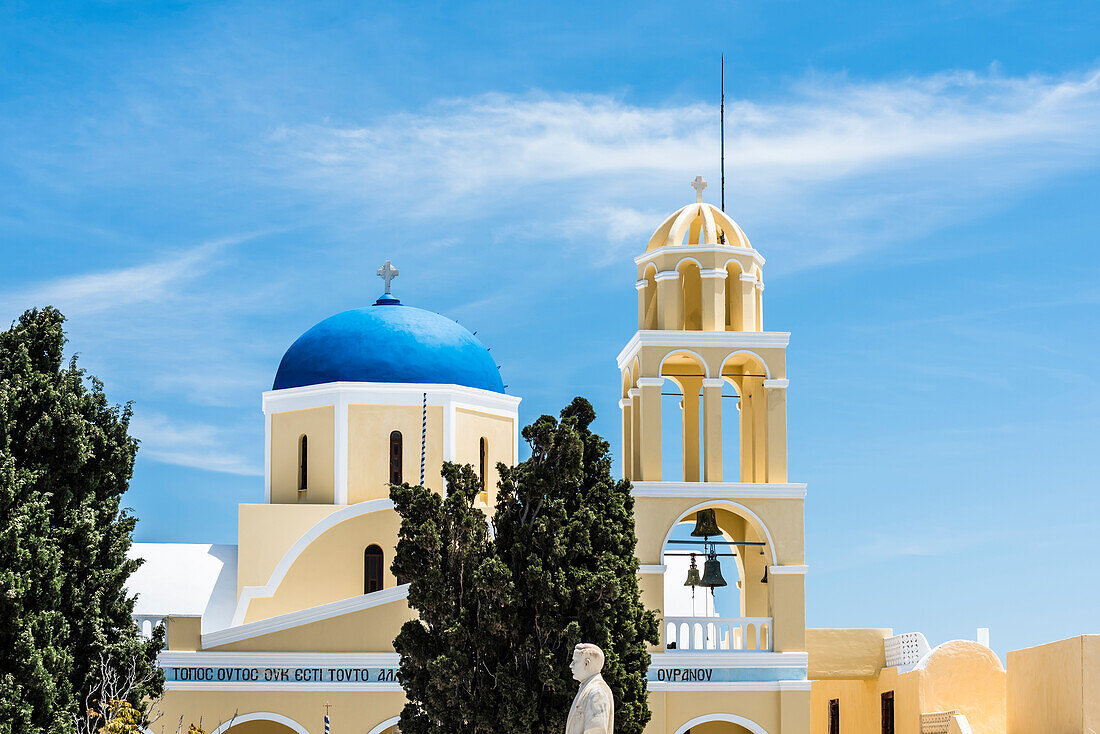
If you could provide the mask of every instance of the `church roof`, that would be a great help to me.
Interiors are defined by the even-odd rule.
[[[335,382],[360,382],[453,384],[503,393],[504,388],[498,368],[484,345],[466,329],[452,320],[432,312],[402,304],[387,293],[372,306],[343,312],[321,321],[299,337],[283,356],[272,387],[276,390]]]

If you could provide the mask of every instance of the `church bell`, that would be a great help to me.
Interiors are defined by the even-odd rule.
[[[721,534],[716,522],[716,514],[713,508],[699,510],[696,515],[696,525],[694,529],[690,534],[694,537],[715,537]]]
[[[720,563],[716,555],[712,554],[705,562],[701,585],[708,588],[723,587],[728,585],[721,573]]]
[[[691,553],[690,564],[684,585],[694,587],[702,585],[702,581],[699,570],[696,564],[695,554]]]

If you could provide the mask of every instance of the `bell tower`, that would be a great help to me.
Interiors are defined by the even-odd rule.
[[[788,483],[786,417],[788,333],[763,329],[764,260],[737,223],[720,208],[703,201],[706,181],[694,178],[695,201],[674,212],[655,230],[642,254],[635,258],[638,328],[616,360],[621,373],[622,471],[633,485],[643,601],[661,616],[661,644],[651,650],[651,709],[668,717],[652,731],[679,732],[684,717],[699,705],[695,723],[704,723],[716,700],[733,722],[760,710],[760,696],[770,696],[774,720],[753,722],[770,734],[809,732],[809,683],[806,677],[803,504],[806,485]],[[689,684],[663,685],[676,667],[692,665],[713,672],[706,689],[717,697],[670,699],[695,690]],[[709,596],[703,612],[681,603],[686,585]],[[706,563],[700,577],[693,553]]]

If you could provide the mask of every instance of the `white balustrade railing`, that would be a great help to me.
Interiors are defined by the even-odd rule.
[[[772,651],[772,617],[665,617],[662,623],[663,644],[666,649],[681,652],[701,652]]]

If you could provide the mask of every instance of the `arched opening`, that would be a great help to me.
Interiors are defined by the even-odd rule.
[[[754,354],[742,351],[731,354],[723,363],[721,377],[732,384],[739,396],[738,447],[736,454],[739,458],[739,482],[767,482],[766,470],[767,458],[767,401],[763,382],[768,376],[766,367],[762,360]],[[735,454],[731,449],[729,455]]]
[[[683,725],[677,729],[675,734],[768,734],[765,730],[749,720],[739,716],[728,714],[712,714],[712,715],[698,717]]]
[[[703,381],[707,375],[704,361],[696,354],[684,351],[667,355],[661,366],[660,375],[666,379],[662,388],[662,445],[668,449],[662,453],[662,476],[667,481],[697,482],[701,480],[702,457],[701,404],[700,399]]]
[[[384,586],[384,555],[380,546],[373,544],[364,549],[364,594],[382,590]]]
[[[644,296],[645,309],[644,316],[644,329],[650,330],[654,330],[658,328],[658,295],[656,277],[656,266],[651,263],[646,267],[644,278],[645,283]]]
[[[726,266],[725,292],[726,330],[733,331],[744,331],[742,284],[740,278],[742,271],[740,264],[736,261],[730,261]]]
[[[403,484],[403,439],[400,431],[391,431],[389,443],[389,468],[390,484]]]
[[[687,259],[678,265],[681,303],[681,313],[683,321],[682,328],[686,330],[702,330],[702,294],[700,269],[698,263]]]
[[[482,436],[479,441],[479,473],[481,491],[480,492],[480,501],[487,505],[489,500],[489,456],[488,439]]]
[[[302,501],[305,499],[308,487],[308,439],[306,434],[302,434],[299,438],[298,445],[298,500]]]
[[[771,651],[772,621],[768,591],[766,569],[773,561],[771,542],[765,529],[756,516],[743,507],[731,502],[710,502],[690,509],[670,527],[662,547],[661,562],[665,567],[662,629],[662,642],[666,649],[685,651]],[[704,538],[692,535],[701,510],[713,511],[719,535]],[[700,585],[692,586],[688,584],[693,552]],[[713,587],[710,582],[725,581]]]
[[[281,714],[270,712],[252,712],[236,715],[229,721],[223,723],[213,730],[210,734],[309,734],[306,728],[292,719]]]

